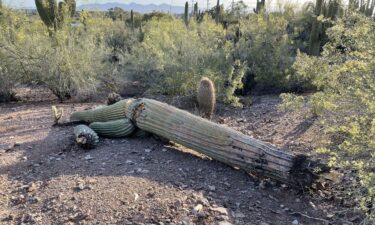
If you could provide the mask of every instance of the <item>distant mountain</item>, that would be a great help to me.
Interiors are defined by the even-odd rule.
[[[180,14],[184,12],[184,7],[182,6],[177,6],[166,4],[162,4],[158,5],[154,4],[149,4],[145,5],[134,3],[125,4],[123,3],[118,3],[112,2],[114,3],[94,4],[84,4],[79,6],[78,9],[80,12],[82,9],[87,10],[106,11],[108,10],[116,7],[121,8],[126,11],[128,11],[133,10],[134,12],[145,13],[149,13],[154,11],[165,12],[170,12],[174,14]]]

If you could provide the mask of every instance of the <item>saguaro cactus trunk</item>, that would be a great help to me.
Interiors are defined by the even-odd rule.
[[[308,167],[312,165],[306,157],[289,152],[280,150],[273,146],[257,140],[225,126],[214,123],[164,103],[148,99],[137,99],[126,106],[126,116],[131,119],[141,129],[153,133],[190,148],[227,164],[252,172],[276,179],[283,182],[294,184],[310,184],[316,177]]]

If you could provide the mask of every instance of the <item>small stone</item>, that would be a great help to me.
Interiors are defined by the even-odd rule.
[[[217,187],[208,185],[209,190],[211,191],[215,191],[217,189],[215,188]]]
[[[243,213],[239,212],[237,214],[236,212],[234,216],[237,218],[245,218],[246,217]]]
[[[203,207],[203,205],[201,204],[199,204],[195,206],[192,210],[193,213],[196,214],[201,211],[202,211]]]
[[[302,201],[298,198],[296,198],[295,201],[296,202],[298,203]]]
[[[222,221],[217,224],[219,225],[231,225],[233,224],[227,221]]]
[[[34,183],[30,183],[27,188],[26,187],[27,192],[35,192],[37,189],[37,185]]]
[[[212,211],[215,211],[223,215],[228,215],[228,212],[226,208],[222,207],[214,207],[216,208],[211,208]]]
[[[164,148],[163,147],[162,152],[166,152],[168,150]]]
[[[149,149],[145,149],[146,154],[147,153],[149,153],[153,150]]]
[[[269,223],[263,222],[261,222],[260,225],[269,225]]]
[[[299,221],[295,219],[294,221],[293,219],[292,225],[298,225],[299,223]]]
[[[87,160],[91,160],[95,158],[91,157],[91,155],[87,155],[87,157],[86,155],[84,159]]]
[[[139,197],[140,196],[136,193],[134,193],[134,201],[137,201]]]

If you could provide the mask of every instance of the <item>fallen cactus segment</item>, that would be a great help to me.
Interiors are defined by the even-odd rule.
[[[132,135],[136,128],[133,124],[131,120],[127,118],[123,118],[125,119],[114,120],[106,122],[94,122],[89,125],[91,129],[98,133],[99,136],[116,138],[125,137]]]
[[[99,138],[95,131],[86,125],[79,125],[75,127],[74,128],[74,132],[76,143],[81,147],[85,149],[91,149],[95,147],[98,143],[99,142]]]
[[[225,126],[217,124],[161,102],[149,99],[142,98],[132,101],[125,110],[127,117],[131,119],[138,128],[160,136],[204,154],[212,158],[235,167],[243,169],[249,172],[268,177],[287,183],[294,185],[311,185],[314,180],[319,176],[313,172],[318,163],[312,161],[306,156],[298,155],[291,152],[281,150],[269,144],[260,141]]]
[[[73,121],[83,121],[88,123],[97,122],[106,122],[108,121],[122,119],[126,117],[124,109],[126,105],[130,103],[132,99],[125,99],[127,100],[122,100],[112,105],[83,111],[75,112],[71,115],[70,120]]]

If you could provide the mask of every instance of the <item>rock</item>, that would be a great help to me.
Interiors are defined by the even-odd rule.
[[[222,207],[214,207],[216,208],[211,208],[212,211],[215,211],[221,214],[222,215],[228,215],[228,212],[226,208]]]
[[[215,188],[217,187],[208,185],[209,190],[211,191],[215,191],[217,189]]]
[[[227,221],[222,221],[217,224],[219,225],[231,225],[233,224]]]
[[[202,211],[203,207],[203,205],[201,204],[196,205],[192,210],[192,213],[196,214],[201,211]]]
[[[299,223],[299,221],[295,219],[294,221],[293,219],[292,225],[298,225]]]
[[[149,149],[145,149],[146,154],[147,153],[149,153],[153,150]]]
[[[86,160],[93,160],[95,158],[91,157],[91,155],[88,155],[83,158]]]
[[[134,193],[134,201],[137,201],[139,197],[140,196],[136,193]]]
[[[26,189],[27,192],[35,192],[37,189],[37,185],[34,183],[30,183]]]
[[[269,225],[269,223],[263,222],[261,222],[260,225]]]
[[[243,213],[239,212],[238,212],[234,214],[234,217],[239,218],[245,218],[246,217]]]

